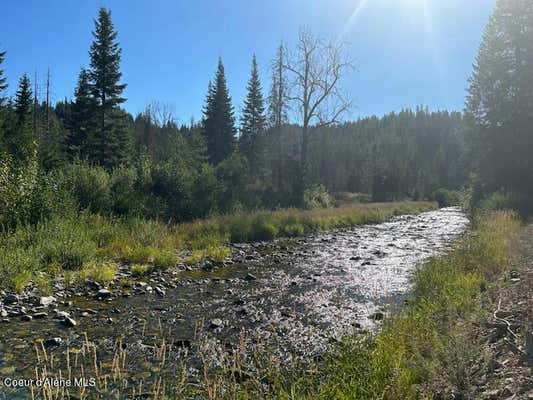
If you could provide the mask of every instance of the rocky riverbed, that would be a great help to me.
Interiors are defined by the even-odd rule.
[[[353,229],[318,233],[302,238],[280,240],[270,243],[232,245],[232,259],[220,266],[207,262],[194,269],[184,268],[134,279],[127,265],[121,267],[116,281],[106,287],[93,282],[77,288],[65,288],[61,281],[56,282],[52,295],[43,296],[33,289],[19,295],[1,292],[0,321],[0,375],[13,374],[32,376],[34,372],[36,354],[42,348],[58,356],[70,348],[80,347],[89,340],[96,343],[101,360],[114,356],[118,342],[136,362],[130,363],[131,375],[141,374],[145,379],[149,369],[140,357],[154,351],[156,337],[173,344],[169,353],[165,355],[169,369],[190,362],[193,369],[202,347],[194,345],[198,340],[213,343],[221,350],[238,346],[243,335],[255,343],[267,344],[278,349],[280,359],[287,361],[318,356],[328,345],[347,334],[364,332],[380,321],[390,308],[402,304],[411,289],[410,279],[417,264],[443,251],[468,228],[468,220],[458,208],[448,208],[415,215],[400,216],[382,224],[361,226]]]

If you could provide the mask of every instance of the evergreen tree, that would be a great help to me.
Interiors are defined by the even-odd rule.
[[[255,54],[252,60],[252,65],[251,76],[248,82],[247,89],[247,93],[241,118],[241,125],[240,148],[243,154],[246,156],[252,167],[256,167],[258,159],[256,155],[257,147],[256,143],[258,135],[264,132],[266,126],[265,109]]]
[[[51,110],[48,123],[48,128],[39,141],[39,156],[41,164],[46,170],[51,170],[60,167],[65,163],[67,154],[66,143],[68,134],[64,126],[57,116]]]
[[[8,153],[12,155],[14,159],[22,164],[26,162],[33,153],[35,148],[36,143],[32,133],[32,120],[33,98],[30,79],[26,73],[20,78],[18,89],[15,96],[14,113],[8,119],[5,124],[4,142]]]
[[[89,71],[92,93],[96,102],[96,129],[90,140],[89,147],[89,155],[92,160],[110,169],[126,161],[128,154],[123,145],[128,142],[129,133],[125,126],[124,121],[120,121],[124,114],[118,111],[119,105],[126,100],[120,96],[127,85],[119,83],[122,75],[120,71],[121,50],[116,40],[117,34],[112,23],[110,10],[101,7],[95,23],[95,28],[93,32],[94,40],[90,49],[90,58],[91,70]]]
[[[471,78],[466,108],[466,118],[469,129],[471,153],[475,161],[475,168],[485,186],[484,191],[489,192],[500,189],[529,195],[533,195],[533,160],[531,153],[533,146],[533,136],[531,128],[533,124],[533,3],[529,0],[499,0],[492,15],[482,41]]]
[[[75,99],[71,106],[71,112],[69,120],[69,126],[70,132],[67,145],[69,154],[72,159],[78,157],[83,158],[88,158],[87,149],[89,139],[95,140],[94,135],[96,134],[95,117],[96,106],[94,98],[91,95],[91,89],[89,73],[86,69],[82,68],[79,73],[78,82],[74,93]]]
[[[227,158],[233,153],[235,141],[235,135],[236,131],[235,127],[233,106],[228,91],[223,64],[219,57],[218,67],[214,83],[209,84],[205,107],[203,111],[204,115],[203,123],[204,133],[207,145],[207,153],[209,161],[213,164],[217,164]]]
[[[3,106],[3,105],[5,101],[5,97],[3,96],[3,92],[7,89],[8,85],[7,83],[7,79],[4,75],[4,70],[0,68],[0,107]],[[0,66],[1,66],[5,58],[6,52],[4,51],[5,52],[0,52]]]

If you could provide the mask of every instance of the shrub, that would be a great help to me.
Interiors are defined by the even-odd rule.
[[[310,188],[305,190],[303,198],[303,202],[304,208],[308,209],[321,208],[327,208],[333,206],[333,200],[323,185],[315,185]]]
[[[111,197],[110,178],[109,174],[102,167],[96,166],[91,166],[85,163],[77,162],[67,166],[57,174],[57,179],[59,180],[63,190],[70,192],[77,203],[83,209],[88,209],[93,212],[101,212],[109,210]]]
[[[437,202],[441,208],[446,207],[455,206],[461,204],[461,197],[458,192],[452,191],[442,188],[435,190],[432,196],[433,200]]]
[[[114,170],[110,178],[111,200],[112,210],[115,214],[122,215],[139,215],[143,210],[141,196],[137,193],[136,188],[137,174],[136,170],[132,168],[121,167]]]

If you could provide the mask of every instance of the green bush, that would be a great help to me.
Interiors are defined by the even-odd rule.
[[[82,162],[76,162],[67,166],[56,175],[63,190],[70,192],[80,208],[89,210],[93,212],[101,212],[108,211],[110,207],[111,195],[110,177],[106,170],[98,166],[92,166]]]
[[[433,200],[437,202],[441,208],[444,207],[456,206],[461,204],[461,197],[459,193],[455,191],[451,191],[443,188],[440,188],[435,191],[432,196]]]
[[[303,198],[303,204],[305,209],[325,208],[332,207],[334,203],[332,198],[329,194],[326,189],[323,185],[315,185],[310,188],[305,190]]]
[[[136,170],[132,168],[121,167],[114,170],[111,175],[110,180],[111,201],[113,213],[119,215],[138,215],[142,213],[143,207],[141,198],[136,190],[137,178],[137,174]]]

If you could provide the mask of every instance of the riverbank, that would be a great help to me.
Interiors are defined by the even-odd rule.
[[[108,385],[117,393],[141,395],[145,398],[164,399],[198,398],[221,399],[269,398],[274,399],[377,399],[460,398],[499,399],[506,393],[520,400],[528,395],[527,369],[517,370],[517,357],[506,356],[510,345],[505,340],[505,333],[492,318],[502,289],[522,281],[525,272],[511,271],[513,247],[520,224],[512,213],[498,212],[476,219],[472,232],[456,243],[454,249],[421,265],[415,274],[413,295],[402,310],[389,316],[385,312],[371,317],[384,325],[373,334],[361,332],[340,342],[332,341],[327,352],[315,355],[312,359],[289,362],[291,354],[276,352],[275,344],[267,340],[233,334],[237,342],[226,339],[216,346],[212,335],[227,329],[222,319],[210,321],[194,340],[174,335],[165,337],[166,324],[160,322],[159,327],[140,322],[143,337],[139,346],[122,340],[98,339],[90,335],[76,345],[79,335],[70,336],[67,342],[79,361],[79,365],[70,365],[68,375],[78,376],[80,371],[97,376],[98,390],[106,392]],[[53,376],[68,373],[63,362],[64,338],[56,343],[52,337],[37,343],[38,372]],[[143,384],[121,387],[113,384],[120,377],[138,380]],[[193,368],[179,368],[186,365],[187,354],[198,354]],[[211,294],[200,302],[217,295],[212,291],[222,283],[219,278],[210,285]],[[133,365],[141,365],[144,372],[133,376],[128,374]],[[236,310],[237,315],[253,314],[253,307]],[[31,348],[24,350],[18,345],[17,353],[28,352],[25,359],[33,359]],[[499,317],[512,322],[512,315],[499,313]],[[497,349],[487,357],[487,346]],[[264,284],[252,284],[251,290],[256,290]],[[87,389],[84,393],[90,398],[95,392]],[[105,360],[111,356],[114,361],[109,366]],[[275,332],[267,328],[261,328],[261,332]],[[138,318],[127,318],[135,325]],[[156,317],[164,321],[164,312]],[[170,365],[174,372],[166,376]],[[236,287],[237,281],[230,281],[231,286]],[[428,232],[435,230],[428,225]]]
[[[354,204],[330,209],[304,210],[290,209],[269,212],[265,211],[218,216],[194,222],[175,225],[139,219],[115,219],[87,213],[69,215],[53,218],[36,226],[23,227],[2,236],[0,247],[0,275],[3,279],[0,283],[0,288],[20,292],[32,285],[45,294],[51,292],[54,277],[62,276],[68,284],[76,285],[89,280],[105,285],[114,279],[120,266],[127,264],[136,275],[145,275],[155,270],[166,270],[176,267],[196,266],[208,262],[219,266],[229,259],[231,253],[228,243],[266,241],[281,237],[295,237],[321,230],[352,227],[361,224],[382,222],[395,215],[410,214],[435,209],[437,204],[429,202],[399,202],[393,203]]]
[[[314,233],[304,237],[233,246],[233,252],[241,254],[242,262],[220,268],[184,270],[170,277],[160,271],[141,278],[130,289],[108,285],[110,293],[88,296],[65,290],[54,305],[28,305],[25,311],[33,320],[21,315],[12,317],[0,330],[0,371],[3,375],[34,376],[35,365],[50,376],[80,375],[100,377],[99,384],[118,389],[123,396],[133,390],[149,392],[159,379],[167,392],[185,372],[183,392],[205,398],[206,378],[223,379],[224,370],[237,356],[243,377],[251,381],[277,371],[298,371],[323,358],[324,351],[348,334],[363,335],[380,323],[380,319],[402,303],[411,290],[410,279],[417,264],[431,256],[445,252],[465,231],[469,223],[461,210],[452,208],[395,217],[384,223],[357,226],[353,228]],[[109,369],[116,357],[127,361],[120,369],[120,380],[114,380],[116,372]],[[18,303],[10,306],[10,312],[18,312]],[[156,287],[165,287],[166,293],[160,294]],[[67,315],[78,323],[73,327]],[[76,356],[79,363],[75,366],[72,362]]]

